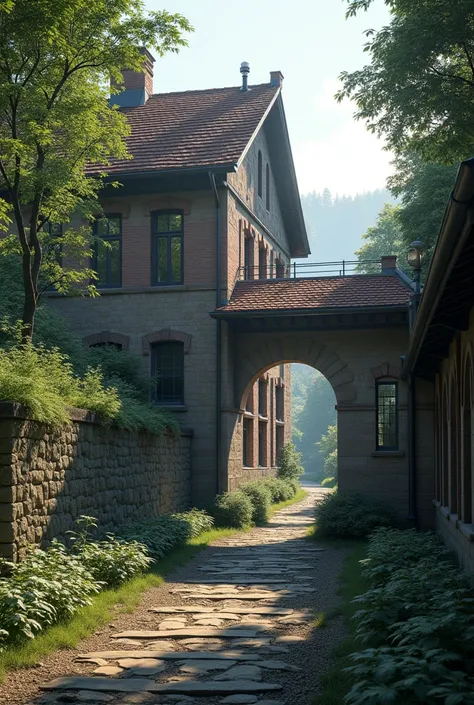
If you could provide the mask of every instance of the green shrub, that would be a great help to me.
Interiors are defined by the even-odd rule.
[[[289,500],[295,495],[294,490],[292,485],[288,482],[286,482],[279,478],[268,478],[263,481],[270,491],[272,503],[277,503]]]
[[[397,521],[391,508],[380,502],[369,499],[357,493],[348,492],[344,493],[338,492],[332,492],[316,505],[315,511],[317,531],[319,535],[338,537],[362,538],[367,536],[376,528],[382,526],[393,526]]]
[[[254,509],[250,497],[241,490],[237,490],[231,493],[227,492],[216,496],[212,509],[212,513],[218,526],[237,528],[245,528],[251,525]]]
[[[120,536],[129,541],[136,541],[146,546],[153,559],[161,559],[175,547],[183,544],[189,539],[211,529],[214,523],[213,518],[203,510],[193,509],[187,512],[171,515],[164,515],[159,517],[142,520],[122,527],[120,531]]]
[[[472,653],[474,649],[474,599],[465,574],[457,568],[449,554],[434,534],[381,528],[369,536],[368,559],[362,561],[364,576],[371,588],[354,600],[360,608],[354,615],[357,639],[363,644],[369,642],[371,648],[351,654],[352,666],[346,669],[354,682],[345,700],[348,705],[393,703],[397,705],[424,703],[428,705],[462,705],[474,702],[474,670],[472,664]]]
[[[284,445],[280,453],[278,460],[278,465],[277,476],[282,479],[286,480],[291,479],[297,479],[304,473],[304,469],[301,463],[302,454],[297,451],[294,443],[291,442]]]
[[[321,486],[323,487],[327,487],[331,488],[335,487],[335,486],[337,482],[337,478],[335,477],[325,477],[321,482]]]
[[[266,482],[261,480],[245,484],[241,489],[250,499],[252,504],[252,523],[259,525],[264,524],[268,521],[272,499],[271,491],[265,483]]]
[[[100,591],[101,587],[99,583],[76,556],[69,554],[61,543],[53,541],[50,547],[45,551],[37,549],[31,553],[19,564],[7,564],[11,574],[6,578],[0,578],[0,649],[8,643],[13,643],[23,638],[33,638],[36,633],[60,620],[72,615],[81,607],[90,603],[91,596]]]
[[[299,480],[296,478],[288,478],[286,481],[287,486],[291,487],[292,495],[289,497],[292,498],[299,490],[300,492],[301,486]]]

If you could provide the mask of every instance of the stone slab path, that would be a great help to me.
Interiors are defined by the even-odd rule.
[[[204,705],[257,703],[261,705],[309,705],[318,689],[320,676],[328,666],[331,649],[343,635],[341,619],[331,619],[325,627],[318,627],[318,615],[337,606],[337,580],[345,554],[343,549],[322,548],[305,537],[313,518],[313,505],[324,490],[311,488],[307,499],[275,514],[268,526],[220,540],[174,574],[163,587],[148,590],[134,614],[117,614],[115,621],[81,644],[77,651],[57,651],[34,668],[9,674],[0,688],[0,703],[12,705],[60,705],[64,702],[119,705]]]

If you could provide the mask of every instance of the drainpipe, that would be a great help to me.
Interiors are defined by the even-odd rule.
[[[215,442],[216,464],[216,494],[221,491],[221,388],[222,384],[221,379],[221,320],[217,318],[216,323],[216,397],[215,401],[216,413],[216,431]],[[212,172],[209,172],[209,177],[216,204],[216,308],[220,307],[221,299],[221,240],[220,236],[221,224],[221,206],[215,176]]]
[[[411,372],[408,377],[408,519],[413,526],[417,526],[416,486],[416,402],[415,377]]]

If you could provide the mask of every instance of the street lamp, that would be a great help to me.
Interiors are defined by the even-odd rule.
[[[407,255],[407,261],[409,265],[413,270],[414,290],[412,296],[412,326],[414,321],[417,311],[421,295],[421,270],[425,252],[424,251],[424,246],[423,242],[419,240],[415,240],[409,245],[409,249]]]

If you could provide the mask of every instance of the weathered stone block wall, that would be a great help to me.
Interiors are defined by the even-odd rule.
[[[131,433],[118,428],[100,426],[87,412],[73,411],[72,423],[56,431],[27,419],[23,408],[3,402],[0,406],[0,555],[16,561],[23,557],[29,545],[43,545],[54,538],[64,540],[80,515],[90,515],[97,518],[102,532],[115,531],[120,525],[139,519],[187,509],[191,500],[191,431],[183,431],[179,437],[159,437],[144,433]]]

